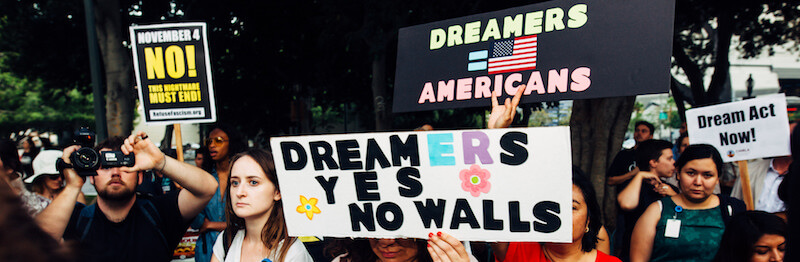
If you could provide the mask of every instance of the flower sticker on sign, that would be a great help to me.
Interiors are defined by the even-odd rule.
[[[480,196],[480,193],[488,193],[491,188],[491,184],[488,180],[491,176],[490,172],[486,169],[482,169],[478,164],[474,164],[468,169],[464,169],[460,171],[459,176],[462,182],[461,186],[464,191],[469,192],[472,196],[476,197]]]
[[[307,199],[305,196],[301,195],[300,196],[301,205],[297,206],[296,211],[299,213],[305,213],[308,219],[311,220],[313,219],[313,214],[317,214],[321,213],[321,211],[316,205],[318,201],[318,199],[314,198]]]

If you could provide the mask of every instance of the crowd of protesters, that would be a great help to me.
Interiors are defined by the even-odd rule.
[[[81,147],[70,146],[60,150],[40,150],[32,137],[15,143],[5,138],[0,143],[0,261],[169,261],[178,242],[189,227],[200,230],[195,250],[195,261],[492,261],[782,261],[787,248],[788,222],[789,177],[800,170],[791,156],[752,161],[750,181],[757,211],[745,211],[735,167],[725,164],[716,148],[703,144],[690,144],[685,132],[674,143],[653,139],[654,125],[637,121],[634,131],[635,148],[620,151],[606,173],[608,184],[617,188],[618,221],[605,221],[614,228],[610,235],[603,225],[601,209],[590,178],[575,166],[572,172],[572,241],[568,243],[539,243],[535,242],[487,243],[463,242],[447,232],[430,232],[427,239],[325,239],[325,251],[308,248],[308,244],[288,235],[273,155],[265,149],[249,148],[240,132],[230,125],[221,124],[211,127],[203,147],[196,152],[195,165],[182,162],[159,150],[146,133],[137,132],[127,137],[110,137],[93,148],[98,151],[121,151],[135,156],[135,166],[101,167],[95,176],[81,176],[72,168],[70,155]],[[520,93],[501,104],[493,97],[493,107],[488,128],[508,127],[515,115]],[[88,204],[80,190],[87,181],[97,190],[97,199]],[[489,256],[475,256],[473,246],[487,246]],[[175,187],[146,190],[148,179],[157,187],[166,181]],[[796,154],[800,141],[791,141]],[[55,167],[58,160],[65,162],[60,170]],[[431,130],[430,124],[418,129]]]

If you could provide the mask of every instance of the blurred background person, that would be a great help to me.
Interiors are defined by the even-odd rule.
[[[33,174],[25,180],[25,183],[30,184],[33,192],[46,198],[51,201],[61,192],[64,187],[63,175],[56,169],[56,160],[62,157],[62,151],[56,150],[45,150],[38,154],[38,155],[33,161]],[[83,193],[79,193],[77,201],[83,204],[87,204]]]
[[[10,185],[13,190],[20,198],[24,207],[29,215],[34,216],[41,212],[49,204],[50,200],[44,197],[27,190],[23,183],[22,178],[23,171],[22,167],[16,146],[11,140],[5,139],[0,139],[0,178]]]
[[[33,167],[33,161],[36,157],[40,151],[40,148],[36,146],[34,139],[38,139],[38,137],[34,138],[29,136],[24,138],[21,142],[21,144],[23,151],[21,155],[20,161],[23,167],[25,177],[28,177],[34,174]]]

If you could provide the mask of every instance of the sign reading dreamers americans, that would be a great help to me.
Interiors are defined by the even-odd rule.
[[[470,107],[487,107],[490,103],[491,92],[496,92],[500,98],[515,94],[520,84],[527,84],[522,103],[646,94],[667,92],[669,88],[673,25],[675,1],[620,0],[590,1],[557,0],[404,28],[399,33],[393,112],[401,112]]]
[[[271,138],[271,142],[289,234],[293,236],[313,235],[317,236],[395,238],[399,237],[426,238],[429,232],[447,231],[462,240],[571,242],[572,234],[571,152],[569,127],[546,127],[445,131],[375,133]]]

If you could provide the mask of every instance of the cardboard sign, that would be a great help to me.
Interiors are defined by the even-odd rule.
[[[289,234],[293,236],[312,235],[318,236],[395,238],[400,237],[427,238],[428,233],[442,231],[452,234],[461,240],[570,242],[572,231],[571,155],[569,127],[385,133],[288,137],[275,138],[271,140]]]
[[[199,123],[216,121],[216,112],[205,23],[173,23],[165,24],[138,26],[130,26],[130,31],[136,78],[139,92],[139,99],[144,108],[144,118],[145,124]]]
[[[399,33],[393,112],[402,112],[471,107],[489,107],[491,92],[496,92],[501,98],[515,94],[520,84],[528,85],[521,102],[528,103],[534,102],[621,96],[668,92],[669,85],[675,1],[622,0],[590,1],[557,0],[404,28]]]
[[[717,148],[725,162],[790,155],[790,137],[786,99],[784,94],[776,94],[752,99],[693,109],[686,111],[687,125],[691,144],[709,144]]]

